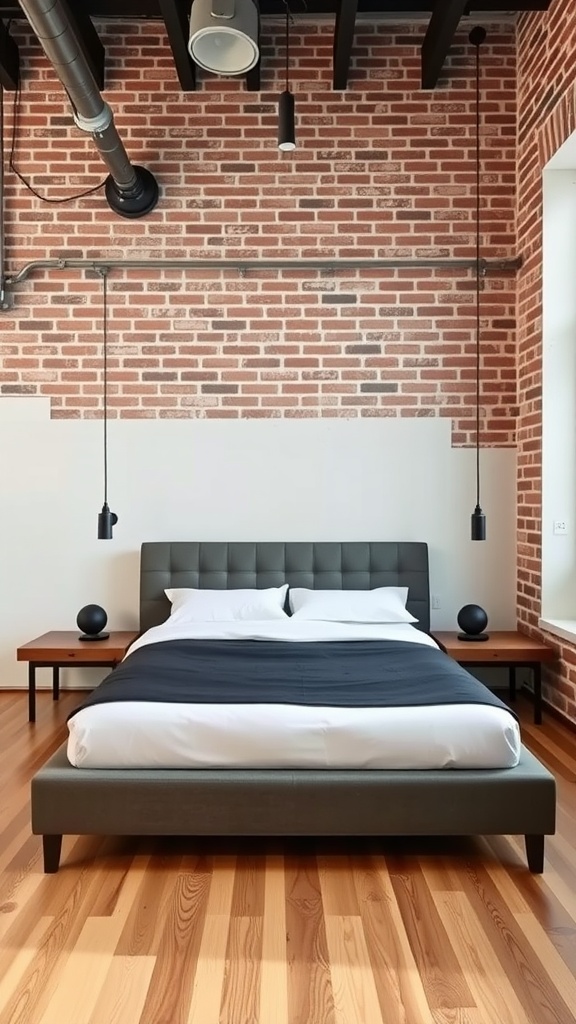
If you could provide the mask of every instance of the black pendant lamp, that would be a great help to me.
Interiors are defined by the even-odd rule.
[[[469,42],[476,47],[476,262],[476,275],[475,279],[476,291],[476,326],[475,330],[476,340],[476,505],[471,517],[471,541],[484,541],[486,537],[486,517],[482,509],[480,501],[480,378],[481,371],[480,354],[481,331],[480,327],[481,283],[482,272],[480,258],[481,225],[480,214],[480,46],[485,41],[486,33],[484,28],[477,26],[469,33]]]
[[[101,267],[98,271],[102,277],[103,315],[102,347],[103,353],[103,459],[104,481],[104,502],[101,511],[98,515],[98,539],[113,539],[113,528],[118,520],[117,515],[110,510],[107,499],[108,485],[108,440],[107,436],[108,414],[108,400],[107,389],[108,385],[107,358],[107,323],[108,319],[107,300],[107,285],[108,267]]]
[[[290,37],[290,9],[286,1],[285,44],[285,89],[280,95],[278,105],[278,148],[282,151],[293,151],[296,145],[295,136],[295,110],[294,97],[290,90],[289,81]]]

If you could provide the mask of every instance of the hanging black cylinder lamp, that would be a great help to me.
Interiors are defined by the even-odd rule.
[[[289,75],[290,45],[290,10],[288,4],[285,0],[286,6],[285,41],[285,89],[280,95],[278,105],[278,148],[282,151],[293,151],[296,145],[295,126],[295,104],[294,97],[290,90]]]

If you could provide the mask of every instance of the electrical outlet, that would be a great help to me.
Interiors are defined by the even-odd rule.
[[[431,608],[434,610],[439,610],[441,607],[441,602],[439,594],[432,594],[431,599]]]
[[[568,531],[567,524],[566,520],[555,520],[553,523],[553,531],[554,535],[567,535]]]

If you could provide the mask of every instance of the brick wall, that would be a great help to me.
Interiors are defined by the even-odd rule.
[[[475,291],[472,271],[452,268],[346,270],[338,261],[353,258],[475,258],[475,51],[460,32],[437,90],[420,89],[420,49],[425,26],[358,25],[348,90],[337,93],[331,89],[332,25],[295,20],[291,50],[291,79],[297,107],[297,150],[281,155],[276,147],[276,99],[283,86],[282,22],[263,21],[262,91],[250,94],[241,80],[216,78],[200,72],[197,92],[181,92],[161,22],[97,24],[107,55],[106,96],[131,159],[152,169],[163,192],[156,211],[139,221],[123,220],[110,211],[102,194],[62,204],[40,202],[7,170],[7,256],[11,273],[35,259],[165,258],[206,260],[331,259],[331,270],[277,269],[114,270],[109,277],[109,390],[111,414],[127,417],[449,416],[453,424],[453,443],[460,446],[475,441]],[[37,271],[17,287],[15,309],[1,317],[1,395],[49,395],[54,417],[92,417],[101,415],[101,282],[83,270]],[[38,47],[20,22],[13,31],[22,48],[22,92],[17,123],[16,165],[37,191],[54,201],[96,185],[105,173],[91,142],[72,125],[68,102]],[[516,100],[514,27],[492,26],[482,53],[482,255],[488,259],[515,256],[515,168]],[[494,446],[515,443],[515,274],[490,273],[482,292],[482,365],[483,441]],[[8,135],[12,124],[12,95],[5,94]]]
[[[542,408],[542,169],[556,150],[576,129],[574,82],[576,74],[576,23],[573,0],[555,0],[547,14],[521,16],[518,27],[519,74],[518,79],[518,249],[523,255],[523,265],[518,277],[518,378],[519,400],[518,439],[518,616],[521,626],[536,635],[541,593]],[[545,697],[565,714],[576,721],[576,651],[572,645],[557,641],[556,648],[559,661],[549,673],[545,685]]]

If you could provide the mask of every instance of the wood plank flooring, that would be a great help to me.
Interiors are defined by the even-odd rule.
[[[531,705],[519,698],[525,743],[553,770],[558,782],[558,833],[546,841],[546,867],[542,877],[527,872],[522,837],[312,841],[149,839],[65,837],[60,873],[47,877],[42,871],[40,840],[29,833],[29,779],[65,736],[65,717],[79,696],[67,693],[55,704],[47,693],[38,694],[38,723],[28,725],[25,694],[0,693],[0,1024],[573,1024],[576,1019],[576,736],[548,716],[541,728],[530,724]]]

